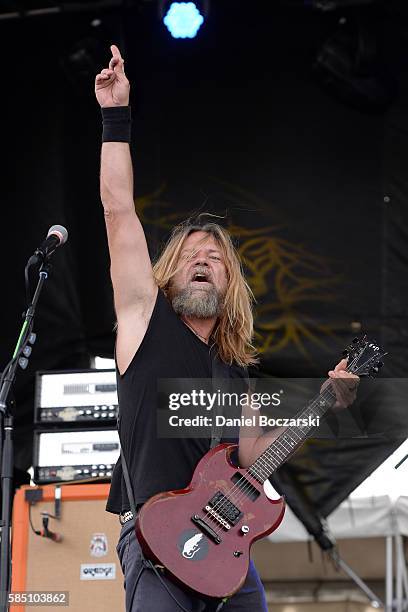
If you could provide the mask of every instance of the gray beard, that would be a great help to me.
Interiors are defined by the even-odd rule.
[[[220,316],[223,303],[222,297],[213,286],[205,291],[195,291],[191,288],[187,287],[171,297],[171,303],[175,312],[180,315],[202,319],[211,318],[215,316]]]

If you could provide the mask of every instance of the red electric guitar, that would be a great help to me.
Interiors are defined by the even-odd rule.
[[[285,509],[284,499],[271,500],[265,494],[263,485],[270,475],[288,459],[312,433],[313,429],[306,426],[299,428],[288,427],[262,454],[248,469],[234,467],[230,458],[236,444],[222,444],[209,451],[198,463],[189,486],[184,489],[157,494],[148,500],[141,509],[136,520],[136,533],[145,556],[155,563],[165,567],[170,577],[198,594],[216,598],[231,597],[245,582],[250,556],[250,549],[253,542],[273,532],[282,521]],[[385,355],[380,348],[365,337],[361,339],[355,339],[345,352],[348,357],[348,371],[361,377],[376,374],[382,365],[381,358]],[[335,394],[329,383],[322,392],[298,414],[297,418],[322,417],[335,401]]]

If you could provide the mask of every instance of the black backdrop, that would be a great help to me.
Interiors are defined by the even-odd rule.
[[[401,51],[407,39],[406,14],[402,3],[325,13],[273,3],[236,3],[229,0],[212,5],[208,20],[196,40],[172,40],[159,21],[155,3],[140,3],[124,12],[114,11],[73,13],[56,16],[0,21],[3,49],[1,110],[3,150],[2,178],[3,324],[0,363],[6,363],[14,345],[24,304],[23,264],[52,224],[61,223],[70,229],[69,243],[54,256],[54,269],[42,298],[36,324],[38,339],[28,372],[19,373],[16,395],[16,465],[25,470],[31,463],[34,371],[88,366],[90,355],[112,356],[114,323],[107,247],[98,187],[100,140],[100,113],[93,94],[93,77],[109,60],[109,44],[116,42],[121,47],[131,84],[136,205],[145,225],[153,258],[174,223],[199,210],[220,214],[237,240],[257,302],[256,341],[263,357],[259,375],[322,376],[337,360],[342,349],[360,328],[382,342],[390,353],[384,376],[404,377],[406,372],[407,312],[407,186],[405,166],[408,132],[406,58]],[[326,515],[402,442],[403,437],[388,436],[376,439],[328,441],[323,446],[311,443],[280,472],[277,481],[300,511],[291,486],[295,485],[308,509]],[[385,111],[360,108],[323,87],[313,67],[325,41],[338,32],[341,16],[347,17],[342,28],[370,27],[375,33],[379,53],[372,70],[398,85],[397,94]],[[99,26],[90,25],[95,17],[102,19]],[[352,40],[347,53],[356,52]]]

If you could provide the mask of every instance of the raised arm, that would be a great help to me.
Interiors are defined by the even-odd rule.
[[[120,374],[125,371],[143,339],[153,308],[157,293],[157,287],[153,277],[151,264],[143,228],[135,212],[133,192],[133,172],[129,145],[126,133],[130,86],[124,71],[124,63],[117,46],[111,45],[112,56],[108,68],[102,70],[95,78],[95,94],[104,114],[104,123],[108,122],[113,126],[107,137],[104,133],[104,139],[101,154],[100,192],[104,211],[111,262],[111,274],[118,327],[116,354]]]

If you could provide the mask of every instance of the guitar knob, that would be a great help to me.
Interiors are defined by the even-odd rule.
[[[238,557],[242,555],[243,553],[243,551],[235,550],[237,551],[234,551],[233,555],[236,557]]]
[[[249,526],[245,525],[244,524],[241,528],[241,531],[243,535],[246,535],[249,531],[250,530]]]

